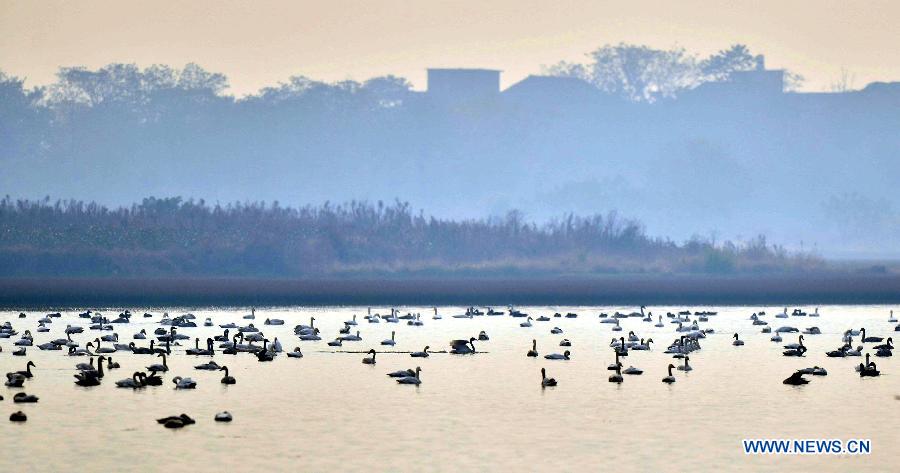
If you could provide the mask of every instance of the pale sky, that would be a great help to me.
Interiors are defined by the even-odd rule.
[[[872,81],[900,81],[900,1],[767,0],[741,1],[657,0],[652,1],[498,0],[463,1],[397,0],[258,1],[82,1],[0,0],[0,70],[27,79],[28,86],[51,83],[59,66],[83,65],[93,69],[112,62],[182,66],[191,61],[229,77],[232,93],[243,95],[299,74],[326,81],[350,79],[361,80],[390,73],[408,78],[418,88],[424,88],[426,67],[483,67],[503,70],[504,87],[559,60],[581,61],[586,53],[606,43],[629,42],[664,48],[679,46],[704,55],[737,43],[747,44],[754,53],[764,53],[771,68],[789,68],[807,78],[803,90],[826,90],[847,70],[858,88]]]

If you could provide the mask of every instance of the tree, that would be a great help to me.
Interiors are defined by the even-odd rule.
[[[621,96],[629,100],[639,102],[652,102],[660,98],[674,97],[678,92],[698,85],[700,80],[696,59],[681,48],[666,50],[653,49],[646,46],[638,46],[621,43],[615,46],[606,45],[588,54],[591,61],[586,64],[575,64],[563,62],[549,68],[550,74],[555,75],[581,78],[608,93]]]
[[[762,64],[763,59],[762,55],[753,55],[745,45],[740,44],[736,44],[727,49],[718,52],[699,62],[699,67],[703,77],[703,82],[714,81],[721,81],[728,80],[733,72],[738,71],[747,71],[756,68]]]

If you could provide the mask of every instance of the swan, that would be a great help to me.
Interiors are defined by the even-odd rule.
[[[653,326],[660,328],[661,328],[665,326],[663,322],[662,321],[662,316],[658,316],[658,323]]]
[[[560,341],[559,346],[564,347],[570,347],[571,345],[571,344],[570,340],[566,339],[564,339]]]
[[[865,365],[861,364],[858,366],[858,370],[860,377],[875,377],[880,376],[880,372],[877,368],[876,364],[874,362],[870,362]]]
[[[98,365],[98,371],[82,371],[73,375],[76,379],[75,384],[87,387],[100,385],[101,379],[103,377],[102,370],[103,370],[102,361],[100,361]]]
[[[648,312],[645,317],[642,318],[642,321],[645,322],[652,322],[652,312]],[[641,306],[641,314],[645,313],[644,312],[645,306]]]
[[[268,339],[264,339],[263,342],[264,344],[262,348],[255,352],[255,354],[259,362],[268,362],[273,361],[276,353],[267,348]]]
[[[172,379],[172,381],[175,385],[175,389],[195,389],[197,384],[197,383],[190,378],[182,378],[181,376],[177,376]]]
[[[195,369],[199,370],[203,370],[212,371],[218,370],[221,368],[215,361],[211,361],[207,363],[194,366]]]
[[[731,343],[735,346],[743,346],[744,344],[745,343],[741,340],[739,338],[737,333],[735,333],[733,337],[734,339],[733,343]]]
[[[156,375],[156,371],[151,370],[149,375],[142,374],[141,379],[143,385],[148,386],[162,386],[163,382],[162,378]]]
[[[823,376],[827,375],[827,369],[817,366],[810,368],[806,368],[798,370],[804,374],[810,375]]]
[[[94,362],[94,361],[93,357],[91,357],[88,363],[77,363],[75,366],[76,369],[80,371],[95,371]]]
[[[619,319],[615,319],[615,324],[612,328],[611,330],[614,331],[621,331],[622,329],[622,328],[619,323]]]
[[[283,352],[283,347],[281,343],[278,339],[279,338],[275,337],[269,350],[275,353],[279,353]]]
[[[367,364],[374,365],[376,362],[375,358],[376,352],[374,349],[370,349],[368,353],[372,356],[368,357],[364,357],[362,361],[363,364]]]
[[[145,387],[139,380],[140,374],[139,372],[134,372],[132,377],[120,380],[115,383],[118,388],[128,388],[135,389]]]
[[[549,321],[550,319],[550,318],[544,315],[542,315],[535,320],[538,321],[542,322],[546,321]]]
[[[873,342],[878,343],[883,341],[883,337],[866,337],[866,329],[861,327],[860,331],[862,336],[862,342],[865,343]]]
[[[677,367],[678,371],[686,371],[684,372],[692,371],[693,369],[689,364],[689,356],[685,356],[684,359],[684,364]]]
[[[100,344],[101,340],[98,338],[94,340],[96,342],[94,350],[97,353],[105,354],[106,353],[113,353],[117,351],[115,348],[105,347],[101,347]]]
[[[536,339],[533,339],[532,349],[527,352],[526,356],[531,357],[537,357],[539,354],[536,348]]]
[[[770,341],[778,343],[782,342],[783,339],[779,333],[777,333],[771,337],[770,340]]]
[[[31,378],[33,377],[33,373],[31,372],[31,368],[36,366],[33,361],[29,360],[26,364],[26,369],[22,371],[17,371],[12,374],[17,374],[22,376],[26,378]],[[8,377],[10,373],[7,373]]]
[[[860,371],[862,367],[867,366],[871,364],[870,358],[870,354],[867,353],[865,357],[865,363],[862,363],[856,366],[855,367],[855,371],[858,372]]]
[[[544,356],[545,359],[552,360],[570,360],[570,352],[571,351],[567,350],[562,354],[556,353],[549,354]]]
[[[5,382],[5,386],[10,387],[18,388],[19,387],[23,387],[24,383],[26,379],[25,377],[17,373],[6,373],[7,381]]]
[[[783,351],[783,356],[798,357],[802,357],[807,350],[807,348],[801,344],[798,348],[794,348]]]
[[[157,419],[157,422],[167,428],[179,428],[196,423],[196,421],[185,414],[181,414],[180,416],[171,416],[159,419]]]
[[[420,385],[421,383],[420,375],[421,369],[420,367],[417,367],[413,376],[407,376],[396,379],[397,383],[402,384]]]
[[[103,335],[100,339],[101,341],[110,342],[118,342],[118,337],[117,333],[112,333],[114,334],[107,335]]]
[[[395,331],[391,331],[391,338],[382,341],[380,345],[393,346],[395,345]]]
[[[284,320],[278,319],[271,319],[267,318],[264,322],[264,325],[284,325]]]
[[[217,422],[230,422],[234,419],[231,413],[227,411],[222,411],[224,412],[217,413],[213,419]]]
[[[415,375],[415,371],[411,369],[407,369],[405,370],[400,370],[388,373],[387,376],[394,378],[400,378],[404,377],[413,376]]]
[[[783,380],[783,384],[792,385],[797,386],[807,384],[810,382],[803,378],[804,373],[800,370],[794,372],[791,376]]]
[[[546,372],[545,368],[541,368],[542,381],[541,383],[542,387],[550,387],[555,386],[557,385],[557,381],[553,378],[549,378],[546,376]]]
[[[303,334],[308,332],[310,333],[314,331],[315,329],[314,325],[315,317],[310,317],[310,325],[306,325],[300,324],[294,327],[294,332],[297,334]]]
[[[478,338],[479,341],[489,341],[489,337],[486,333],[485,331],[480,331]]]
[[[621,367],[621,366],[620,362],[616,365],[615,372],[616,373],[609,376],[608,381],[612,383],[621,383],[623,382],[623,378],[620,371]]]
[[[797,348],[803,347],[803,335],[800,335],[798,339],[798,343],[793,343],[785,345],[784,346],[785,349],[799,349]]]
[[[891,309],[888,321],[890,323],[897,323],[898,321],[898,320],[894,315],[894,311],[892,310]]]
[[[340,338],[336,338],[335,340],[327,342],[328,347],[329,346],[336,347],[341,347],[342,345],[342,341]]]
[[[650,344],[654,342],[652,338],[648,338],[645,343],[644,339],[641,339],[638,344],[637,344],[630,348],[633,350],[645,351],[650,350]]]
[[[291,358],[300,358],[304,357],[299,347],[294,347],[296,348],[292,351],[287,353],[287,356]]]
[[[633,342],[638,341],[640,340],[633,331],[630,331],[628,337],[628,341]]]
[[[887,350],[892,350],[893,348],[893,344],[892,346],[893,341],[892,337],[888,337],[886,341],[886,343],[872,347],[875,349],[880,350],[884,349]]]
[[[218,369],[226,372],[221,381],[222,384],[231,385],[236,384],[236,381],[234,377],[229,375],[229,372],[228,367],[223,365],[223,366]]]
[[[424,358],[429,356],[428,350],[430,349],[430,346],[425,346],[423,350],[419,352],[414,352],[410,353],[410,356],[413,357],[420,358]]]
[[[347,335],[339,338],[343,341],[360,341],[363,339],[360,337],[360,333],[358,330],[355,335]]]
[[[673,375],[672,370],[676,367],[672,364],[668,364],[668,376],[664,377],[661,381],[668,384],[674,383],[676,380],[674,376]]]
[[[451,341],[451,354],[474,354],[475,352],[474,341],[477,340],[473,337],[468,340],[455,340]]]
[[[13,397],[13,403],[34,403],[38,402],[39,398],[34,395],[30,395],[23,392],[18,392]]]
[[[26,356],[26,347],[22,346],[23,347],[20,347],[11,354],[14,356]]]
[[[636,368],[632,366],[630,366],[621,372],[625,373],[623,374],[630,375],[641,375],[643,372],[643,370]]]
[[[777,318],[788,318],[787,309],[787,307],[785,307],[782,313],[779,313],[774,316]]]
[[[13,422],[23,422],[27,421],[27,417],[22,411],[18,411],[10,415],[9,420]]]
[[[552,334],[559,334],[563,333],[563,331],[562,329],[558,327],[554,327],[550,332]]]
[[[529,316],[525,322],[520,323],[520,327],[527,328],[532,326],[531,320],[532,322],[532,318]]]
[[[434,311],[433,320],[438,320],[442,319],[442,316],[438,314],[438,311],[436,307],[434,307],[433,310]]]
[[[321,340],[321,338],[318,334],[320,333],[318,328],[315,328],[312,333],[307,334],[299,335],[299,339],[302,341],[317,341]]]
[[[356,316],[357,318],[356,314],[353,314],[352,319],[348,321],[345,321],[344,324],[349,326],[352,325],[354,326],[357,325]]]
[[[145,368],[149,371],[160,372],[167,372],[168,368],[166,358],[166,353],[161,353],[156,356],[162,357],[162,364],[153,364]]]
[[[190,355],[197,355],[201,354],[204,350],[199,349],[199,338],[195,338],[195,346],[196,347],[185,350],[185,354]]]

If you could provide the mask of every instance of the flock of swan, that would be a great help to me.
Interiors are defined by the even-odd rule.
[[[246,325],[220,324],[221,334],[206,339],[202,348],[200,338],[187,335],[199,322],[192,313],[171,317],[166,313],[153,323],[152,334],[145,328],[135,332],[127,344],[118,335],[137,316],[126,310],[111,320],[101,313],[88,310],[79,314],[86,326],[67,324],[64,331],[65,337],[39,340],[62,315],[58,312],[44,315],[21,334],[10,320],[0,325],[0,340],[15,340],[10,348],[12,357],[28,357],[29,350],[54,351],[63,356],[88,358],[74,365],[74,383],[87,388],[102,385],[107,372],[121,368],[119,359],[136,368],[131,375],[113,382],[117,388],[136,390],[162,386],[170,373],[168,356],[187,356],[209,360],[194,366],[195,370],[224,373],[219,382],[226,386],[238,383],[224,362],[230,356],[251,356],[263,363],[272,361],[282,354],[289,358],[303,358],[303,353],[299,346],[287,351],[276,336],[271,340],[254,324],[255,310],[245,317]],[[609,383],[623,383],[626,376],[641,376],[645,371],[633,366],[624,367],[623,359],[655,348],[654,339],[637,336],[641,326],[671,327],[675,339],[660,349],[674,360],[659,371],[666,374],[660,381],[669,385],[677,381],[676,371],[691,372],[690,357],[702,349],[703,340],[715,332],[708,324],[718,313],[710,311],[684,311],[654,316],[641,305],[640,312],[601,314],[597,316],[601,324],[610,324],[613,334],[624,333],[622,323],[639,318],[641,324],[624,335],[613,337],[610,342]],[[865,357],[853,367],[860,377],[876,377],[882,374],[872,357],[892,357],[893,337],[873,336],[863,327],[846,329],[834,349],[821,354],[827,357]],[[754,312],[748,320],[774,343],[783,344],[783,357],[809,357],[808,349],[804,344],[805,337],[819,335],[822,331],[813,325],[802,331],[792,325],[781,325],[773,330],[774,320],[798,317],[819,318],[818,308],[809,314],[798,308],[790,312],[786,309],[770,318],[764,311]],[[361,330],[356,329],[363,324],[404,324],[412,327],[425,325],[421,314],[403,314],[394,309],[383,316],[370,310],[359,322],[356,315],[344,322],[334,339],[325,343],[330,347],[343,347],[345,343],[362,341]],[[518,319],[520,328],[534,327],[537,322],[580,317],[575,313],[544,315],[535,318],[512,307],[502,311],[470,307],[463,313],[449,317],[460,319],[501,316]],[[491,340],[483,330],[475,336],[449,341],[449,350],[433,351],[429,345],[418,351],[405,352],[412,358],[425,359],[433,354],[478,355],[477,344]],[[36,374],[34,361],[26,361],[22,370],[7,372],[5,386],[15,392],[11,401],[17,403],[38,403],[39,397],[22,391]],[[421,366],[386,373],[400,385],[418,385],[423,383]],[[298,324],[292,330],[298,341],[322,342],[321,332],[313,316],[308,325]],[[818,365],[796,371],[782,382],[789,385],[803,385],[810,381],[804,376],[826,376],[828,371]],[[542,355],[546,361],[566,361],[571,359],[571,342],[564,337],[558,345],[566,350]],[[188,415],[182,414],[156,420],[167,428],[178,428],[195,423]],[[199,383],[190,376],[176,375],[170,381],[176,390],[195,390]],[[558,386],[559,382],[548,375],[546,367],[540,367],[541,388]],[[378,350],[371,348],[360,361],[367,365],[377,365]],[[537,341],[533,338],[530,349],[523,350],[526,357],[540,358]],[[395,347],[397,330],[392,330],[391,337],[380,342],[383,347]],[[21,410],[9,416],[12,422],[24,422],[28,417]],[[266,318],[263,327],[285,325],[285,320]],[[230,422],[233,416],[227,411],[215,415],[215,421]],[[746,343],[734,332],[732,344],[737,351]],[[900,332],[900,325],[891,310],[888,321],[895,324],[894,331]],[[35,318],[23,312],[18,316],[24,325]],[[147,355],[154,362],[144,364],[132,355]],[[564,331],[555,325],[549,333],[560,336]],[[206,327],[215,327],[211,317],[200,323]],[[443,318],[436,307],[431,319],[436,321]],[[784,338],[796,334],[796,343],[784,343]],[[142,319],[151,321],[158,316],[144,312]]]

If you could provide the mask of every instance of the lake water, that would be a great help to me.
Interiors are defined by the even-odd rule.
[[[613,325],[600,323],[598,313],[635,312],[637,307],[517,307],[533,316],[548,315],[552,320],[521,328],[522,318],[484,316],[467,319],[450,318],[465,308],[437,307],[443,319],[434,321],[431,307],[400,307],[400,314],[421,312],[424,326],[365,321],[366,307],[259,308],[253,321],[241,319],[250,309],[154,308],[152,320],[141,317],[146,309],[133,307],[132,323],[113,326],[123,344],[144,327],[151,336],[164,310],[173,316],[191,311],[199,326],[209,316],[217,326],[177,329],[181,333],[205,339],[222,332],[218,324],[253,322],[270,339],[279,338],[286,352],[299,345],[305,356],[296,360],[281,354],[271,363],[259,363],[252,354],[214,355],[214,360],[229,367],[238,384],[221,385],[222,373],[192,369],[210,358],[184,355],[193,341],[174,347],[164,385],[134,390],[116,388],[115,382],[161,359],[119,351],[112,356],[123,368],[107,372],[101,386],[85,388],[74,385],[74,365],[88,358],[66,356],[64,351],[39,351],[36,345],[63,336],[67,324],[84,326],[86,332],[72,337],[82,345],[100,335],[73,309],[54,319],[49,333],[35,333],[40,311],[18,319],[18,312],[0,312],[0,323],[10,321],[20,334],[30,328],[36,341],[26,357],[11,356],[17,336],[0,340],[0,368],[5,372],[24,369],[28,359],[38,365],[23,391],[40,396],[38,404],[12,404],[14,389],[1,386],[0,471],[38,471],[212,471],[252,469],[270,471],[550,471],[750,471],[783,469],[831,471],[896,471],[898,466],[900,367],[896,358],[874,358],[883,376],[863,379],[853,370],[860,358],[827,358],[824,352],[838,348],[845,329],[866,327],[869,336],[893,337],[895,323],[888,323],[889,306],[821,306],[820,317],[774,318],[783,307],[692,307],[688,309],[719,311],[700,327],[715,329],[690,357],[691,373],[676,372],[674,385],[662,384],[668,363],[681,364],[662,352],[678,335],[667,317],[663,329],[635,318],[622,319],[623,332],[611,332]],[[740,444],[743,438],[871,438],[872,455],[747,456]],[[650,352],[632,351],[622,363],[644,369],[643,376],[626,376],[622,384],[609,383],[607,366],[615,360],[609,340],[632,331],[656,341]],[[762,309],[770,326],[820,327],[822,334],[804,336],[809,352],[805,358],[783,357],[781,344],[797,342],[797,334],[784,334],[784,343],[772,343],[748,317]],[[428,359],[415,359],[406,354],[379,353],[374,367],[360,363],[365,354],[338,351],[449,349],[449,340],[476,337],[483,329],[491,341],[475,342],[477,355],[432,354]],[[334,348],[325,345],[355,313],[363,340]],[[796,387],[781,384],[794,370],[815,365],[827,368],[827,377],[809,376],[809,385]],[[421,366],[421,386],[398,385],[386,372]],[[294,324],[307,324],[314,315],[323,341],[299,341],[293,333]],[[154,419],[184,412],[198,421],[180,430],[162,428]],[[558,345],[562,337],[571,340],[571,361],[546,361],[542,355],[567,349]],[[198,381],[196,390],[174,390],[170,379],[178,374]],[[541,389],[541,366],[560,382],[557,387]],[[232,423],[214,423],[213,415],[225,409],[235,415]],[[22,409],[28,416],[26,424],[8,422],[9,413]],[[685,307],[647,307],[654,314],[677,312]],[[379,345],[392,331],[397,331],[395,348]],[[541,358],[524,356],[536,338]],[[266,317],[284,319],[284,326],[263,326]],[[552,318],[553,312],[577,312],[578,318]],[[747,344],[741,348],[731,345],[735,331]],[[549,333],[555,325],[564,330],[559,336]],[[112,320],[119,310],[102,310]],[[389,313],[389,308],[373,308],[372,312]]]

